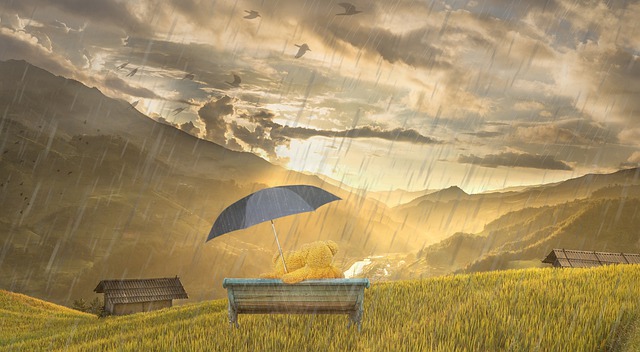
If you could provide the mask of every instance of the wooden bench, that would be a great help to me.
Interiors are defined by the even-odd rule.
[[[360,331],[363,314],[364,289],[370,287],[369,279],[329,279],[307,280],[294,284],[286,284],[278,279],[256,279],[224,278],[223,287],[227,289],[228,297],[228,312],[230,325],[238,327],[237,314],[348,314],[350,319],[348,327],[355,323]]]

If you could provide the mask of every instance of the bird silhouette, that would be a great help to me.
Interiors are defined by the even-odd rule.
[[[122,69],[126,67],[129,63],[130,62],[126,62],[116,67],[118,69]]]
[[[249,10],[245,10],[246,14],[247,13],[249,14],[245,16],[242,18],[249,19],[254,19],[258,17],[261,17],[259,13],[257,11],[253,10],[247,11]]]
[[[305,43],[301,45],[295,44],[295,46],[299,48],[298,52],[296,53],[295,58],[299,58],[303,56],[307,51],[311,51],[311,50],[307,44]]]
[[[335,14],[338,15],[347,15],[345,16],[353,15],[357,14],[362,12],[363,11],[356,10],[355,6],[352,4],[345,2],[337,4],[342,7],[343,7],[345,12],[343,13]]]
[[[180,107],[175,109],[171,112],[173,112],[174,116],[180,113],[186,109],[186,107]]]
[[[241,82],[241,78],[236,74],[233,74],[234,79],[233,82],[230,82],[226,81],[226,83],[234,87],[239,87]]]
[[[193,80],[195,77],[195,75],[191,73],[188,73],[181,79],[185,80],[183,79]]]
[[[126,76],[127,77],[131,77],[135,75],[137,73],[138,69],[139,68],[135,68],[129,72]]]

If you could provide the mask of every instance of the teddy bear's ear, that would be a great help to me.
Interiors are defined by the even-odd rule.
[[[328,246],[334,256],[338,251],[338,244],[331,240],[327,240],[329,241],[326,241],[326,245]]]

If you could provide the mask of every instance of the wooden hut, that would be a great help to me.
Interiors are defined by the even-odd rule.
[[[97,293],[104,293],[104,308],[106,313],[114,315],[123,315],[151,311],[164,308],[171,307],[173,299],[187,299],[188,296],[178,277],[173,278],[132,279],[114,280],[104,280],[100,282],[94,290]]]
[[[590,267],[614,264],[640,264],[640,254],[624,253],[615,253],[564,249],[553,249],[542,262],[545,263],[551,264],[555,267]]]

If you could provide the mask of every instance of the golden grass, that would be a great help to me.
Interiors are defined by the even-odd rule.
[[[118,350],[127,351],[160,350],[188,351],[203,350],[264,351],[314,350],[323,351],[386,351],[401,350],[424,351],[592,351],[630,350],[640,340],[637,336],[639,329],[632,324],[640,315],[640,266],[629,265],[582,269],[527,269],[441,277],[432,279],[376,284],[366,291],[365,312],[361,333],[346,328],[347,316],[239,315],[240,329],[232,329],[228,326],[226,299],[172,308],[150,313],[100,319],[64,309],[33,309],[0,290],[0,316],[17,323],[23,331],[5,332],[4,323],[0,332],[0,349],[31,351],[46,350],[90,351],[99,350]],[[35,328],[28,328],[20,322],[24,319],[35,323]]]

